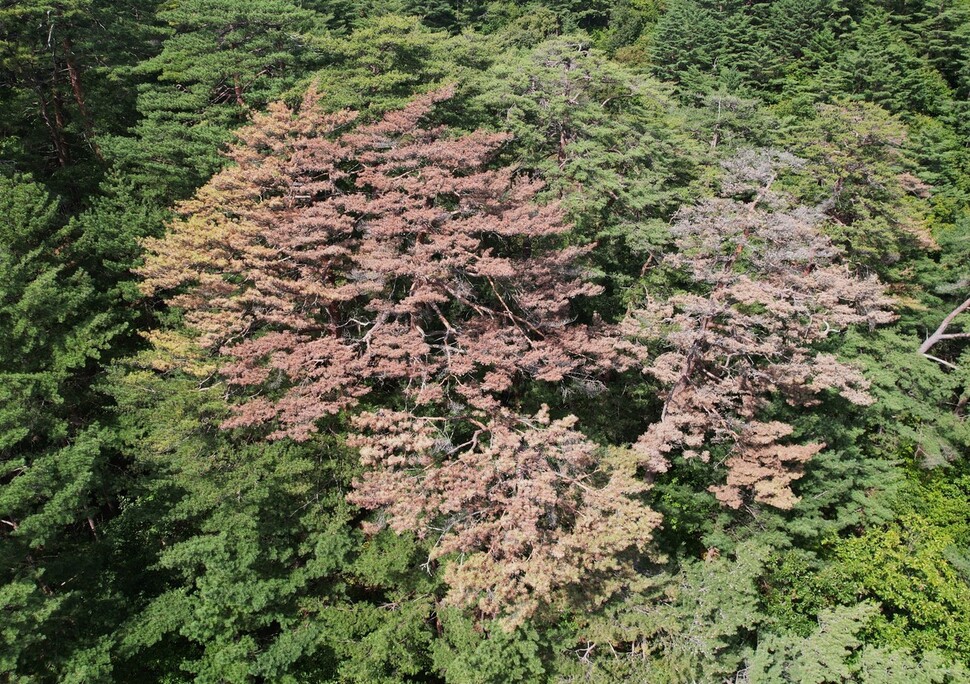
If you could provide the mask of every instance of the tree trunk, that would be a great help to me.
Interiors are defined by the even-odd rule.
[[[234,76],[234,91],[236,103],[241,107],[246,107],[246,103],[243,97],[243,90],[240,78],[238,74]]]
[[[95,155],[100,160],[104,160],[96,141],[96,136],[92,118],[87,107],[85,95],[82,87],[80,69],[73,56],[73,45],[69,38],[64,38],[62,44],[65,54],[65,59],[72,92],[80,114],[85,137]]]
[[[59,166],[66,167],[69,162],[69,158],[67,145],[63,135],[63,119],[58,110],[54,110],[58,112],[52,117],[49,104],[43,90],[39,85],[35,85],[35,91],[37,95],[40,114],[48,130],[58,162]]]

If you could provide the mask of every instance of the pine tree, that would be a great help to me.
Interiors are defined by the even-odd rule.
[[[819,617],[817,629],[806,637],[797,634],[769,635],[761,641],[751,659],[748,671],[753,680],[772,684],[793,681],[813,682],[852,681],[868,684],[887,684],[900,680],[930,684],[956,683],[970,677],[970,671],[958,663],[949,662],[939,653],[931,650],[911,653],[904,649],[881,648],[865,644],[862,636],[875,617],[879,608],[871,603],[861,602],[853,606],[824,611]]]
[[[418,567],[424,552],[412,537],[396,537],[389,531],[366,540],[358,530],[359,513],[343,499],[354,473],[356,457],[330,436],[299,445],[292,442],[267,443],[217,429],[228,413],[222,385],[205,385],[211,369],[200,349],[184,346],[145,350],[111,369],[109,384],[118,409],[112,447],[125,455],[137,475],[126,494],[126,505],[111,526],[111,543],[132,554],[127,601],[128,614],[111,636],[110,652],[114,681],[153,681],[180,672],[199,678],[373,682],[404,680],[430,671],[429,645],[434,633],[431,620],[438,584]]]
[[[578,382],[594,390],[598,375],[623,366],[606,326],[570,321],[571,301],[600,291],[580,278],[579,261],[589,249],[558,244],[567,229],[559,206],[531,203],[540,185],[505,168],[490,170],[485,165],[508,136],[479,132],[455,138],[421,125],[434,103],[450,96],[449,90],[432,93],[375,123],[342,133],[354,115],[322,113],[311,89],[298,113],[278,104],[241,133],[229,167],[178,209],[183,217],[163,240],[148,240],[145,292],[171,292],[170,304],[181,308],[200,345],[220,355],[220,375],[243,396],[224,428],[271,426],[270,439],[308,439],[328,416],[355,409],[365,396],[402,405],[406,411],[368,410],[358,418],[356,443],[367,468],[353,499],[365,507],[386,509],[394,529],[426,536],[443,524],[439,551],[473,554],[449,570],[455,602],[474,601],[484,616],[504,614],[513,624],[586,580],[610,594],[627,578],[615,554],[643,545],[658,518],[629,497],[642,489],[627,464],[610,472],[594,455],[596,447],[572,429],[574,417],[551,422],[544,410],[531,419],[517,415],[514,399],[526,382]],[[610,517],[621,512],[626,524],[610,529]],[[506,535],[517,535],[521,542],[502,549]],[[544,485],[525,485],[525,470]],[[472,511],[488,500],[496,504],[487,510]]]
[[[144,191],[164,202],[187,195],[220,167],[219,151],[235,127],[244,124],[249,115],[283,93],[309,71],[314,58],[308,40],[323,18],[287,0],[262,0],[257,3],[228,0],[195,0],[163,7],[157,16],[171,31],[158,55],[137,65],[137,73],[152,79],[140,88],[137,107],[141,117],[130,138],[115,137],[108,144],[111,159]]]
[[[92,646],[112,614],[95,588],[98,565],[103,556],[97,545],[100,525],[116,487],[102,445],[101,430],[92,415],[101,403],[90,382],[99,359],[124,326],[111,311],[98,310],[97,292],[89,276],[65,259],[68,244],[56,203],[43,187],[22,176],[0,176],[0,462],[3,471],[0,486],[0,592],[11,627],[3,633],[3,672],[38,672],[72,658],[80,646]],[[51,659],[49,644],[66,638],[75,627],[85,632]],[[75,588],[84,587],[88,603],[79,602]]]
[[[144,16],[152,13],[154,2],[131,6],[129,2],[93,3],[89,0],[27,0],[0,7],[0,73],[4,82],[4,94],[0,101],[0,149],[4,159],[15,163],[17,168],[48,177],[67,197],[76,200],[95,188],[103,170],[103,136],[122,131],[129,125],[133,102],[132,81],[124,70],[153,52],[150,39],[154,29]]]
[[[794,427],[781,421],[762,419],[762,412],[777,394],[793,406],[817,405],[817,396],[831,389],[855,404],[869,405],[868,384],[858,370],[812,348],[832,331],[863,323],[872,326],[893,320],[878,282],[856,278],[838,260],[838,252],[818,230],[820,214],[804,207],[785,208],[783,198],[769,194],[779,168],[797,161],[769,151],[753,152],[726,162],[727,174],[721,191],[730,195],[755,195],[748,203],[718,198],[681,211],[671,229],[678,251],[663,258],[664,266],[683,272],[699,289],[659,299],[650,299],[629,318],[625,329],[644,344],[659,344],[659,356],[644,348],[645,372],[657,378],[666,389],[661,419],[651,425],[635,446],[647,468],[663,472],[669,467],[669,456],[678,452],[687,458],[711,459],[713,454],[723,455],[727,469],[726,483],[710,488],[721,502],[736,508],[751,499],[785,509],[798,502],[789,485],[801,476],[805,465],[824,445],[787,443]]]
[[[855,32],[856,50],[844,52],[840,66],[842,91],[878,104],[895,113],[913,112],[939,114],[951,95],[945,81],[929,64],[918,56],[906,43],[900,30],[895,27],[886,14],[877,12],[863,18]]]
[[[391,14],[373,17],[360,21],[353,32],[346,36],[324,38],[319,41],[318,48],[323,54],[325,65],[314,77],[323,96],[322,105],[334,111],[346,108],[360,112],[364,118],[373,119],[392,109],[401,107],[417,94],[442,87],[456,78],[462,56],[460,41],[450,38],[445,32],[424,27],[416,18]]]
[[[84,92],[81,69],[74,53],[73,44],[77,37],[78,25],[91,9],[91,0],[69,0],[62,2],[24,2],[3,9],[0,16],[3,38],[0,42],[0,64],[19,86],[32,94],[39,120],[45,128],[58,166],[65,167],[72,162],[72,145],[68,140],[68,107],[67,102],[71,102],[71,118],[76,119],[89,145],[95,145],[93,124]]]
[[[925,217],[928,208],[925,201],[930,189],[910,171],[911,163],[905,149],[908,131],[905,125],[880,107],[866,103],[839,102],[814,106],[814,112],[778,136],[788,149],[808,162],[803,169],[785,181],[806,202],[821,206],[830,220],[825,230],[847,254],[851,262],[860,270],[877,273],[888,282],[900,280],[898,269],[910,259],[934,249],[935,243],[927,228]]]
[[[658,83],[617,66],[578,37],[552,39],[516,57],[498,61],[474,87],[480,92],[471,105],[483,110],[484,121],[495,121],[500,128],[513,134],[513,160],[535,170],[547,181],[546,196],[560,200],[574,229],[574,240],[598,243],[593,255],[597,266],[609,276],[603,280],[616,296],[639,272],[644,262],[661,241],[657,222],[667,219],[686,196],[688,185],[695,175],[698,149],[678,126],[671,101]]]
[[[970,82],[966,79],[969,57],[965,47],[970,36],[970,9],[965,2],[946,0],[931,0],[901,4],[904,6],[891,8],[893,19],[903,33],[909,45],[946,79],[947,83],[954,89],[956,98],[965,98],[970,90]]]
[[[676,0],[667,10],[655,26],[651,42],[653,49],[652,60],[656,74],[660,79],[690,84],[696,82],[698,74],[714,70],[720,43],[720,29],[716,16],[692,0]]]
[[[453,419],[440,428],[436,418],[415,418],[404,412],[365,413],[355,423],[363,433],[352,442],[360,448],[365,471],[350,500],[367,508],[387,511],[390,526],[398,532],[417,531],[419,536],[436,538],[427,562],[453,557],[443,576],[450,589],[448,601],[459,606],[471,605],[484,617],[501,617],[503,626],[519,626],[541,608],[567,609],[598,604],[635,581],[629,552],[644,547],[661,518],[630,497],[646,489],[636,478],[635,461],[624,452],[608,459],[599,456],[596,445],[574,430],[575,417],[552,421],[546,405],[530,420],[502,412],[485,423],[473,418],[466,430],[475,429],[465,444],[453,444],[462,425]]]

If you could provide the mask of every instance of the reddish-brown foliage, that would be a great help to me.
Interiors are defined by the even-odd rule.
[[[785,423],[758,421],[759,413],[773,397],[782,396],[790,405],[809,406],[818,403],[820,394],[831,389],[857,405],[869,403],[868,384],[857,369],[812,348],[834,331],[856,324],[874,325],[890,321],[889,302],[876,279],[859,279],[838,261],[838,252],[817,229],[822,215],[807,208],[766,207],[781,200],[768,194],[774,171],[764,175],[758,196],[749,204],[727,199],[712,199],[680,212],[672,228],[678,251],[665,257],[665,265],[682,271],[696,286],[694,292],[677,294],[664,301],[649,300],[624,323],[627,334],[642,343],[633,347],[643,358],[645,372],[660,380],[667,389],[662,419],[649,427],[635,446],[645,464],[657,471],[666,470],[671,453],[708,459],[711,445],[728,444],[726,484],[711,488],[721,502],[738,508],[750,493],[754,500],[789,509],[797,500],[789,485],[802,474],[804,464],[825,445],[794,445],[785,441],[793,429]],[[662,349],[658,356],[649,350],[659,343]]]
[[[541,185],[508,169],[488,170],[487,162],[508,136],[479,132],[459,137],[421,125],[433,104],[450,93],[436,92],[372,125],[350,129],[353,114],[325,115],[316,107],[312,90],[297,113],[277,104],[245,130],[230,154],[234,163],[179,208],[181,216],[164,239],[148,241],[145,292],[169,292],[203,347],[221,355],[221,376],[241,394],[225,427],[272,425],[271,438],[307,439],[324,417],[355,407],[364,394],[379,392],[407,410],[365,412],[355,420],[365,472],[352,499],[367,508],[383,508],[393,529],[438,536],[433,555],[460,553],[447,570],[456,602],[474,601],[483,615],[505,614],[513,622],[581,585],[590,594],[604,596],[629,578],[620,553],[646,543],[658,517],[630,497],[642,491],[631,465],[607,469],[594,445],[573,429],[574,417],[552,422],[544,412],[530,420],[514,414],[514,397],[524,381],[586,381],[623,364],[608,326],[575,322],[570,302],[600,291],[583,280],[579,262],[589,248],[568,247],[562,238],[567,230],[558,204],[539,206],[531,202]],[[467,434],[458,447],[449,440]]]
[[[453,402],[489,411],[522,377],[554,382],[604,371],[617,363],[610,339],[571,321],[570,301],[600,291],[582,280],[577,261],[587,250],[560,244],[566,228],[558,205],[532,205],[539,183],[515,177],[512,169],[486,170],[485,163],[508,136],[483,132],[450,139],[442,129],[420,127],[422,119],[446,91],[425,97],[377,123],[339,134],[354,118],[351,114],[324,115],[314,104],[313,92],[297,113],[277,104],[240,134],[241,142],[230,152],[235,165],[221,173],[180,208],[181,217],[164,239],[148,241],[149,256],[143,270],[146,293],[177,290],[170,303],[185,309],[188,325],[200,333],[203,346],[218,350],[228,361],[222,371],[228,383],[251,391],[227,425],[238,426],[277,422],[273,437],[307,438],[320,418],[348,407],[376,386],[400,383],[415,406]]]
[[[417,418],[407,413],[387,411],[361,415],[356,422],[363,434],[354,441],[360,448],[366,471],[352,499],[366,508],[384,508],[395,531],[417,530],[420,536],[432,535],[436,540],[430,559],[456,553],[461,556],[445,570],[453,603],[474,604],[483,615],[503,615],[511,625],[532,614],[537,607],[560,601],[572,591],[589,601],[601,600],[632,581],[633,567],[623,552],[646,545],[661,517],[630,497],[646,488],[636,477],[636,461],[620,451],[605,461],[596,446],[574,429],[575,417],[551,421],[546,407],[529,420],[504,411],[494,415],[485,423],[473,420],[461,427],[454,421]],[[454,429],[464,427],[464,443],[454,445]]]

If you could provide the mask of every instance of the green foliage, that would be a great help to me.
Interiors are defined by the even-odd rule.
[[[781,684],[789,682],[824,684],[850,681],[870,684],[908,681],[929,684],[958,683],[970,676],[970,671],[961,665],[947,662],[939,653],[932,651],[909,652],[865,645],[862,634],[878,612],[878,606],[863,602],[850,607],[842,607],[820,613],[817,630],[805,638],[794,634],[770,635],[759,643],[748,671],[749,682],[764,684]]]
[[[471,621],[452,611],[443,613],[443,637],[435,643],[433,652],[436,669],[443,673],[445,682],[477,684],[498,684],[506,682],[525,683],[548,681],[549,672],[541,653],[547,648],[544,637],[534,627],[521,627],[509,633],[496,625],[491,631],[484,631]]]
[[[927,359],[918,347],[970,293],[970,3],[966,0],[528,0],[18,0],[0,5],[0,680],[14,682],[547,682],[960,684],[970,681],[970,423],[970,316],[956,316]],[[842,250],[855,277],[879,277],[893,298],[896,321],[873,330],[825,331],[814,346],[864,374],[872,405],[851,405],[827,392],[814,393],[809,405],[790,403],[778,377],[762,408],[765,419],[790,424],[792,444],[825,443],[790,487],[799,501],[788,511],[752,500],[727,509],[711,494],[733,452],[721,439],[745,431],[742,419],[697,446],[705,458],[672,458],[667,471],[639,468],[636,505],[664,514],[630,580],[605,606],[560,602],[512,629],[446,603],[448,567],[474,572],[469,554],[434,555],[440,537],[482,514],[455,504],[425,539],[380,529],[385,513],[364,514],[345,499],[362,468],[347,416],[338,413],[308,442],[265,442],[258,428],[220,429],[230,410],[216,364],[199,352],[178,312],[138,292],[143,239],[161,237],[178,205],[226,164],[221,153],[239,129],[276,99],[295,105],[313,83],[326,110],[357,109],[368,123],[435,88],[452,83],[456,94],[428,119],[461,135],[478,127],[510,136],[486,161],[522,182],[543,182],[542,202],[561,203],[572,228],[565,241],[590,249],[582,264],[605,289],[567,325],[623,319],[629,303],[649,297],[659,312],[690,285],[692,273],[657,264],[689,255],[670,239],[685,211],[720,193],[750,203],[750,189],[731,194],[731,161],[759,148],[794,157],[759,199],[767,210],[789,195]],[[665,411],[661,380],[631,367],[556,388],[514,383],[498,401],[577,415],[583,433],[618,459]],[[762,335],[769,311],[742,305],[754,322],[739,327],[696,282],[690,293],[714,306],[703,339],[720,341],[726,381],[770,384],[755,372],[728,372],[739,348]],[[262,176],[253,185],[299,241],[303,191],[276,197]],[[307,181],[339,197],[359,168],[349,161]],[[537,241],[497,235],[490,259],[531,259]],[[409,409],[408,403],[376,369],[370,408]],[[647,368],[685,331],[672,327],[639,351]],[[232,284],[257,308],[278,283],[253,279]],[[348,231],[348,245],[372,235],[375,217],[362,214]],[[258,243],[252,248],[286,276],[288,259]],[[605,460],[573,486],[601,487]],[[498,559],[520,529],[489,537]],[[359,271],[334,276],[326,288],[360,285]],[[578,523],[535,514],[537,530]],[[390,157],[415,142],[405,134],[380,153]],[[225,221],[237,224],[244,206],[226,201]],[[300,150],[285,171],[296,177],[305,169]],[[437,329],[436,315],[414,320],[422,331]],[[409,283],[402,276],[393,296],[407,302]],[[452,278],[456,296],[467,297],[462,278]],[[433,212],[465,198],[440,197]],[[559,565],[585,551],[580,539]],[[427,236],[415,229],[400,250]],[[353,322],[380,314],[362,307]]]
[[[141,354],[131,366],[115,368],[112,381],[120,418],[118,447],[130,455],[141,478],[114,525],[155,558],[142,568],[142,608],[120,629],[114,650],[117,672],[127,679],[161,678],[176,668],[201,681],[239,681],[257,677],[275,681],[398,681],[427,669],[430,634],[425,621],[433,606],[433,582],[417,568],[421,550],[413,542],[387,533],[366,542],[355,528],[356,513],[342,498],[356,467],[347,450],[331,437],[299,446],[284,442],[271,449],[216,429],[227,410],[220,387],[201,384],[198,377],[158,372],[169,363],[157,354]],[[175,352],[192,354],[190,347],[179,347]]]
[[[546,41],[536,47],[497,62],[472,86],[477,93],[470,106],[481,111],[482,119],[514,134],[513,160],[541,175],[548,183],[544,197],[561,201],[575,229],[575,238],[581,242],[597,241],[596,266],[608,276],[606,282],[618,299],[652,253],[665,241],[662,224],[685,198],[695,174],[699,148],[682,130],[672,103],[662,86],[649,78],[638,76],[607,59],[605,55],[586,46],[580,37],[564,37]]]
[[[23,162],[28,170],[49,171],[58,168],[63,171],[74,161],[74,154],[82,150],[82,137],[91,132],[84,129],[92,123],[79,109],[79,102],[72,102],[71,89],[62,72],[69,61],[75,75],[78,68],[72,44],[83,31],[82,25],[92,6],[91,0],[62,0],[54,3],[41,0],[27,0],[26,2],[6,3],[0,9],[0,72],[11,87],[10,95],[3,98],[0,109],[5,114],[0,136],[9,155]]]
[[[910,44],[919,46],[925,60],[943,76],[958,97],[966,97],[970,88],[970,70],[967,65],[970,57],[966,49],[967,41],[970,37],[970,6],[963,0],[925,0],[916,2],[887,3],[887,7],[892,13],[892,18]]]
[[[133,284],[134,277],[129,269],[140,259],[142,238],[160,234],[169,212],[143,196],[132,181],[113,174],[104,181],[99,196],[91,198],[89,207],[73,216],[66,229],[72,239],[65,251],[72,262],[89,274],[98,289],[98,296],[104,307],[110,307],[121,316],[127,315],[121,310],[123,303],[134,299]]]
[[[936,652],[941,656],[967,664],[970,660],[964,644],[970,618],[967,611],[970,576],[965,555],[970,539],[970,513],[965,492],[969,483],[961,465],[960,471],[921,475],[904,487],[895,503],[900,516],[889,524],[870,527],[867,532],[842,538],[830,537],[820,558],[812,559],[790,554],[777,572],[771,612],[795,632],[803,634],[814,623],[812,616],[832,610],[846,614],[870,601],[864,621],[864,642],[885,648],[917,653]]]
[[[67,382],[93,359],[97,359],[119,329],[108,312],[91,310],[90,303],[96,294],[90,275],[64,260],[66,233],[61,229],[57,205],[41,186],[22,176],[0,177],[0,368],[3,399],[0,409],[0,450],[7,455],[28,436],[44,445],[67,435],[66,421],[72,406],[63,406],[68,389]]]
[[[887,14],[875,11],[860,22],[854,34],[856,49],[843,53],[838,68],[842,91],[878,104],[893,112],[910,112],[939,114],[950,94],[944,77],[924,60],[904,40],[902,32],[891,23]]]
[[[691,0],[676,0],[671,3],[655,27],[651,42],[653,48],[652,59],[657,75],[664,80],[692,82],[699,78],[700,73],[714,69],[720,40],[720,27],[716,18],[711,12]]]
[[[831,220],[828,232],[858,266],[876,273],[890,282],[909,280],[903,266],[934,246],[925,222],[927,188],[907,170],[910,162],[905,153],[907,130],[903,124],[880,107],[864,103],[840,103],[831,105],[817,105],[785,132],[781,139],[787,148],[808,162],[803,171],[795,175],[789,187],[806,201],[822,206]]]
[[[713,548],[703,561],[687,560],[679,570],[654,573],[644,591],[608,608],[600,615],[590,616],[579,629],[573,650],[562,655],[558,666],[563,670],[563,680],[571,682],[648,681],[660,684],[697,681],[725,681],[742,669],[751,651],[752,640],[764,619],[761,604],[760,580],[770,551],[756,542],[740,544],[734,556],[721,556]],[[577,662],[574,653],[585,653]]]
[[[126,70],[154,53],[155,28],[151,20],[156,2],[69,0],[28,0],[4,5],[0,10],[0,68],[5,90],[0,102],[0,155],[19,169],[44,175],[49,184],[76,202],[95,189],[104,169],[102,143],[103,135],[122,132],[133,122],[135,81]]]
[[[875,625],[874,630],[890,645],[946,652],[970,664],[965,634],[970,627],[969,601],[970,583],[965,554],[970,545],[970,508],[967,504],[970,481],[960,465],[957,472],[939,473],[929,477],[925,484],[915,485],[904,495],[902,516],[896,522],[882,529],[873,529],[860,537],[846,540],[837,547],[831,574],[836,584],[843,584],[855,595],[878,600],[884,608],[886,620]]]
[[[891,459],[913,458],[925,466],[937,466],[960,458],[970,444],[970,432],[965,422],[951,412],[939,410],[953,403],[961,388],[961,375],[947,372],[938,365],[914,352],[920,344],[917,338],[889,331],[864,336],[848,335],[843,348],[844,353],[866,367],[877,402],[870,410],[870,452]]]
[[[429,91],[456,79],[467,50],[466,39],[450,38],[447,33],[426,27],[414,18],[398,15],[386,15],[360,22],[353,32],[346,36],[320,37],[313,46],[324,56],[325,66],[312,78],[323,95],[323,106],[331,110],[350,109],[359,112],[366,119],[375,118],[388,111],[402,106],[416,94]]]
[[[169,30],[159,54],[135,66],[134,74],[151,79],[139,88],[137,108],[141,117],[129,137],[115,137],[106,143],[107,152],[116,165],[144,191],[163,203],[185,196],[222,166],[218,152],[229,139],[232,129],[244,123],[252,111],[257,111],[284,92],[310,69],[316,57],[309,43],[311,34],[318,28],[323,18],[288,0],[264,0],[242,3],[231,0],[191,0],[163,6],[157,17]]]
[[[946,552],[956,550],[954,537],[947,529],[931,528],[923,517],[905,516],[886,530],[874,530],[860,538],[847,541],[839,547],[832,571],[834,585],[843,585],[853,598],[865,597],[880,600],[889,617],[874,627],[876,634],[890,644],[911,646],[919,650],[945,650],[966,662],[970,661],[970,653],[965,648],[970,627],[970,584],[946,558]]]
[[[4,614],[9,621],[4,637],[3,673],[28,672],[54,666],[54,659],[45,657],[49,642],[71,639],[71,647],[58,652],[57,662],[69,659],[74,648],[91,645],[109,620],[110,609],[99,605],[104,595],[98,589],[99,566],[105,559],[104,550],[97,547],[99,521],[124,479],[113,476],[96,417],[101,400],[90,386],[90,376],[125,325],[114,311],[97,309],[99,294],[91,277],[69,259],[69,233],[62,229],[57,205],[41,186],[22,176],[0,176],[0,469],[0,503],[3,543],[0,547],[0,581],[6,604]],[[76,587],[85,587],[83,600]]]

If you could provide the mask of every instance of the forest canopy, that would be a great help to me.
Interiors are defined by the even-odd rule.
[[[0,3],[0,677],[11,682],[546,682],[963,684],[970,676],[970,0],[726,0],[465,0],[18,0]]]

